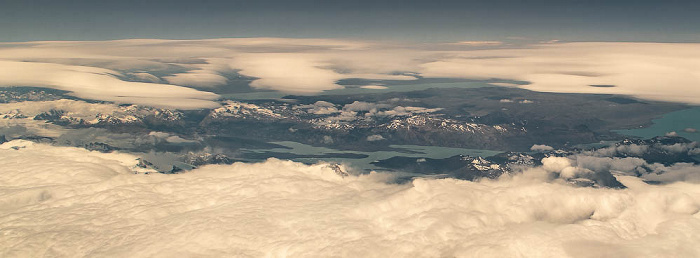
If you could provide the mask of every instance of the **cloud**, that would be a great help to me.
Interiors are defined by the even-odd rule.
[[[474,47],[493,46],[498,46],[503,45],[503,42],[499,41],[463,41],[459,42],[453,43],[455,45],[474,46]]]
[[[30,101],[11,103],[0,103],[0,114],[4,114],[12,112],[18,112],[27,117],[32,118],[41,113],[49,111],[53,109],[58,109],[64,111],[66,115],[80,119],[88,120],[92,120],[100,114],[112,114],[121,110],[118,106],[113,104],[91,103],[80,101],[65,99],[49,101]]]
[[[488,84],[496,86],[505,87],[517,87],[522,85],[520,84],[509,83],[499,82],[490,82],[492,83],[488,83]]]
[[[184,109],[213,108],[219,105],[211,100],[217,99],[218,95],[212,93],[199,91],[193,89],[164,84],[133,82],[122,81],[114,76],[120,74],[106,69],[82,66],[75,66],[45,63],[6,61],[0,60],[0,87],[25,86],[34,86],[51,88],[68,91],[77,97],[124,103],[130,103],[148,105],[159,107],[172,107]]]
[[[434,108],[414,107],[410,106],[406,107],[402,106],[397,106],[390,110],[380,111],[376,112],[376,116],[407,116],[415,114],[426,113],[431,113],[436,112],[442,110],[442,108]]]
[[[332,137],[327,135],[323,136],[323,143],[328,144],[332,144],[334,141]]]
[[[300,105],[295,107],[298,108],[304,108],[308,109],[307,112],[311,114],[321,115],[325,115],[339,113],[341,112],[335,107],[335,104],[325,101],[318,101],[313,104],[309,105]]]
[[[361,86],[360,88],[367,89],[376,89],[374,90],[388,89],[388,87],[380,85],[363,85],[365,86]]]
[[[554,148],[550,146],[545,145],[541,145],[535,144],[530,149],[530,150],[535,151],[541,152],[550,151],[554,150]]]
[[[211,87],[224,85],[227,83],[227,79],[221,75],[203,70],[196,70],[185,73],[181,73],[170,76],[162,77],[167,81],[175,85],[187,86],[204,87]]]
[[[131,40],[76,42],[37,42],[0,44],[0,86],[30,85],[67,90],[80,97],[100,100],[160,106],[174,105],[183,108],[197,108],[215,106],[211,101],[218,96],[200,89],[225,85],[228,81],[221,73],[235,72],[252,78],[251,87],[264,90],[273,90],[298,94],[316,94],[323,91],[343,88],[337,82],[343,79],[388,80],[416,80],[416,76],[428,78],[460,78],[478,80],[500,79],[514,81],[514,83],[489,83],[496,86],[513,87],[546,92],[610,94],[628,95],[643,99],[700,104],[700,72],[693,68],[700,66],[700,49],[699,44],[613,42],[551,43],[496,49],[455,48],[455,44],[433,44],[387,43],[317,39],[242,38],[237,39],[185,40]],[[120,80],[124,75],[155,83],[146,84]],[[496,41],[457,43],[464,45],[497,45]],[[198,87],[199,91],[156,81],[159,77],[174,85]],[[591,85],[613,85],[616,87],[591,87]],[[159,74],[154,78],[148,75]]]
[[[227,59],[217,58],[210,58],[201,60],[202,63],[189,64],[185,62],[179,65],[192,70],[182,73],[177,73],[173,75],[162,77],[172,84],[183,86],[190,86],[203,88],[214,87],[225,85],[228,83],[228,79],[220,74],[233,72],[232,71],[229,66]]]
[[[182,138],[176,135],[170,135],[172,134],[165,132],[161,132],[153,131],[148,134],[148,135],[167,142],[172,143],[193,143],[197,141],[187,140]]]
[[[386,139],[382,136],[377,134],[375,135],[373,135],[367,136],[366,140],[369,141],[377,141],[384,140]]]
[[[611,146],[603,148],[600,148],[594,151],[591,155],[598,156],[603,156],[610,157],[615,156],[619,154],[624,155],[630,155],[639,156],[643,154],[649,150],[649,146],[645,145],[631,144],[624,144],[626,145]]]
[[[147,82],[158,83],[162,82],[161,79],[151,74],[142,72],[140,73],[131,73],[129,74],[141,80],[142,81]]]
[[[232,61],[232,68],[240,69],[240,73],[244,75],[259,78],[251,83],[251,86],[260,89],[269,89],[301,94],[311,94],[323,91],[341,88],[342,87],[335,82],[344,77],[332,70],[321,68],[330,64],[321,61],[314,55],[291,53],[267,53],[263,54],[248,54],[239,56]]]
[[[690,143],[677,143],[670,145],[661,145],[660,148],[667,151],[674,153],[686,153],[697,146],[697,142],[694,142]]]
[[[183,256],[329,256],[352,257],[420,256],[491,257],[585,257],[589,255],[620,257],[651,257],[655,256],[698,257],[700,250],[696,244],[700,239],[700,191],[696,184],[681,182],[659,185],[649,185],[634,177],[618,176],[627,189],[616,189],[576,187],[548,176],[550,171],[565,170],[575,164],[565,158],[544,159],[545,166],[498,179],[475,182],[452,179],[418,178],[407,184],[388,183],[389,175],[381,173],[343,177],[324,164],[310,165],[273,159],[257,164],[210,165],[182,174],[133,174],[138,169],[136,157],[127,154],[90,152],[84,149],[51,146],[21,141],[13,141],[0,145],[0,194],[0,225],[6,234],[0,234],[0,256],[6,257],[51,255],[157,257]]]
[[[388,108],[392,106],[391,105],[383,104],[371,103],[359,101],[355,101],[352,103],[344,105],[343,109],[349,111],[368,111]]]
[[[421,64],[421,74],[426,77],[438,77],[480,79],[489,79],[496,78],[530,82],[519,87],[535,91],[573,93],[596,93],[629,95],[645,99],[681,102],[696,104],[700,103],[700,86],[700,72],[693,68],[700,65],[700,48],[698,44],[642,43],[561,43],[545,44],[523,49],[505,49],[446,52],[445,57]],[[617,87],[592,87],[588,85],[614,85]],[[658,89],[664,87],[663,92]]]

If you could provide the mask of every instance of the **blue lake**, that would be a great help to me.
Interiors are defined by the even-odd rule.
[[[653,120],[653,125],[646,128],[623,130],[614,131],[621,134],[647,138],[651,138],[657,136],[662,136],[669,132],[676,132],[678,135],[694,141],[700,141],[700,133],[687,131],[685,129],[693,129],[700,130],[700,107],[694,107],[692,108],[669,113],[658,119]]]

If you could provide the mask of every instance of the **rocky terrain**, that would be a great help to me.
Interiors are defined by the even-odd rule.
[[[685,108],[682,104],[639,101],[618,96],[539,93],[516,89],[492,88],[460,89],[436,89],[378,94],[311,96],[289,96],[279,99],[239,101],[221,99],[221,108],[187,111],[77,100],[57,91],[44,91],[32,88],[11,88],[0,93],[0,117],[0,140],[19,138],[85,148],[101,152],[122,151],[145,154],[141,164],[169,174],[207,164],[229,164],[233,162],[261,160],[269,157],[298,158],[303,156],[271,152],[253,153],[245,151],[252,149],[285,148],[273,142],[288,141],[340,150],[367,152],[391,150],[393,145],[419,145],[491,150],[509,150],[492,157],[475,157],[460,155],[444,159],[419,158],[398,156],[374,162],[375,166],[390,170],[467,179],[494,178],[522,167],[539,166],[542,159],[553,156],[565,157],[583,155],[619,158],[640,158],[653,163],[668,165],[679,162],[698,163],[696,143],[677,137],[646,139],[631,139],[615,134],[611,130],[643,126],[664,113]],[[615,187],[619,185],[609,171],[592,173],[584,179],[577,179],[576,184]],[[305,157],[330,159],[335,158],[360,159],[368,156],[358,153],[333,153]],[[619,141],[613,145],[604,148],[584,150],[575,148],[576,144],[595,143],[603,140]],[[529,152],[532,145],[542,145],[552,149],[544,152]]]
[[[609,146],[585,150],[579,149],[553,150],[541,152],[506,152],[490,157],[473,157],[462,155],[455,156],[443,159],[417,158],[399,156],[374,162],[375,165],[391,170],[430,175],[439,175],[469,180],[476,180],[484,178],[494,179],[506,174],[516,173],[521,170],[543,165],[543,160],[552,157],[562,157],[574,160],[587,159],[605,159],[610,164],[633,161],[623,167],[618,167],[610,165],[588,169],[585,173],[580,173],[567,179],[570,183],[582,186],[588,186],[620,188],[624,186],[614,178],[613,173],[619,173],[637,176],[655,173],[664,174],[671,166],[681,164],[696,165],[700,164],[700,150],[698,143],[689,141],[681,137],[656,137],[647,140],[626,139]],[[585,163],[581,162],[580,167],[585,168]],[[605,164],[604,161],[596,164]]]

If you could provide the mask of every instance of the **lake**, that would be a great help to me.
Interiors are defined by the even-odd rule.
[[[380,151],[368,152],[340,150],[323,147],[317,147],[296,142],[288,141],[283,141],[279,142],[270,142],[287,148],[255,149],[247,149],[246,151],[254,153],[289,153],[299,155],[356,154],[367,155],[367,158],[343,158],[339,157],[317,158],[293,158],[294,161],[306,163],[315,163],[321,160],[323,161],[343,163],[355,168],[365,170],[380,169],[370,163],[374,161],[386,159],[397,156],[407,157],[439,159],[446,158],[458,155],[478,156],[485,157],[492,156],[501,153],[501,151],[455,148],[432,146],[402,145],[390,145],[390,147],[396,149],[391,151]]]
[[[642,137],[643,138],[651,138],[657,136],[662,136],[669,132],[676,132],[678,135],[694,141],[700,141],[700,133],[684,131],[687,128],[691,128],[700,130],[700,107],[693,107],[693,108],[672,112],[665,115],[661,118],[653,120],[653,125],[647,128],[643,128],[624,130],[616,130],[615,132],[626,135]]]

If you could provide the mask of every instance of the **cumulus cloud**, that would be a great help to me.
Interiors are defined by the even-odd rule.
[[[601,177],[610,174],[633,176],[649,181],[661,183],[670,183],[680,181],[694,183],[700,183],[700,166],[690,163],[678,163],[667,165],[656,163],[649,163],[643,159],[635,157],[626,157],[622,158],[618,157],[593,156],[586,154],[579,154],[568,157],[551,157],[543,159],[544,168],[551,172],[560,173],[562,177],[569,175],[587,177],[580,172],[589,173],[588,177],[598,174],[599,179],[606,179]],[[682,151],[688,151],[687,148]]]
[[[327,118],[332,121],[334,120],[339,121],[352,121],[357,119],[358,112],[354,111],[351,111],[343,110],[338,116],[332,117]]]
[[[332,144],[334,141],[332,137],[327,135],[324,135],[323,138],[323,143],[328,144]]]
[[[352,111],[368,111],[386,108],[391,107],[391,105],[374,103],[371,103],[359,101],[355,101],[352,103],[344,105],[343,109],[345,110]]]
[[[550,146],[546,145],[542,145],[534,144],[530,149],[530,150],[535,151],[542,152],[546,151],[550,151],[554,150],[554,148]]]
[[[307,105],[300,105],[295,107],[297,108],[301,108],[308,109],[307,112],[311,114],[321,115],[325,115],[338,113],[340,112],[335,106],[335,104],[325,101],[318,101],[313,104]]]
[[[660,148],[673,153],[685,153],[689,151],[697,146],[697,142],[693,142],[689,143],[677,143],[670,145],[661,145]]]
[[[579,257],[599,256],[620,257],[643,257],[658,256],[697,257],[700,251],[696,244],[700,239],[700,191],[696,184],[682,182],[660,185],[649,185],[634,177],[618,176],[627,189],[584,188],[554,181],[548,176],[549,171],[563,171],[575,164],[567,158],[544,159],[544,166],[495,180],[474,182],[451,179],[416,179],[406,184],[388,183],[388,175],[380,173],[342,177],[325,164],[311,165],[273,159],[257,164],[210,165],[182,174],[134,174],[139,168],[135,156],[117,153],[98,153],[76,148],[50,146],[20,141],[13,141],[0,145],[0,194],[0,225],[6,234],[0,234],[0,255],[5,257],[32,256],[120,256],[143,257],[200,256],[311,256],[372,257],[400,256]]]
[[[700,148],[696,148],[689,150],[688,154],[691,155],[700,155]]]
[[[367,136],[366,140],[369,141],[377,141],[384,140],[386,139],[382,136],[377,134],[375,135],[373,135]]]
[[[603,148],[600,148],[594,151],[591,155],[596,156],[607,156],[605,157],[615,156],[619,154],[626,155],[630,155],[639,156],[643,154],[649,150],[649,146],[645,145],[631,144],[627,144],[625,145],[619,145],[615,146],[615,145]]]
[[[390,110],[378,111],[375,116],[407,116],[415,114],[426,113],[432,113],[443,109],[439,108],[434,108],[414,107],[410,106],[406,107],[402,106],[397,106]]]
[[[382,117],[409,116],[417,114],[432,113],[441,110],[441,108],[431,108],[407,106],[408,107],[398,106],[382,103],[372,103],[359,101],[355,101],[349,104],[345,104],[341,109],[338,109],[335,104],[324,101],[317,101],[316,103],[307,105],[298,105],[293,108],[307,109],[308,113],[320,115],[334,115],[323,118],[326,122],[343,121],[351,121],[375,116]]]
[[[176,135],[170,135],[172,134],[165,132],[161,132],[153,131],[149,133],[149,136],[152,136],[160,140],[163,140],[170,143],[193,143],[197,141],[195,141],[184,139]]]

